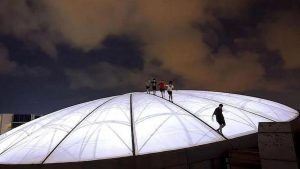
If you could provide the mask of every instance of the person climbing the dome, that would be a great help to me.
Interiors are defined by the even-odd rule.
[[[156,85],[157,83],[155,78],[153,78],[153,80],[151,82],[152,90],[154,95],[156,95]]]
[[[220,125],[218,129],[216,130],[223,135],[222,130],[226,125],[225,120],[223,115],[222,110],[223,105],[221,104],[218,105],[220,106],[216,108],[212,116],[212,121],[214,121],[214,115],[216,115],[216,120],[219,124]]]
[[[165,83],[162,79],[159,83],[159,89],[161,93],[161,97],[164,98],[166,85],[165,84]]]
[[[145,87],[146,85],[146,90],[147,94],[150,94],[150,80],[148,80],[147,82],[146,80],[146,84]]]
[[[173,82],[171,81],[169,81],[169,84],[167,86],[167,90],[169,97],[169,101],[173,102],[173,97],[172,92],[174,88]]]

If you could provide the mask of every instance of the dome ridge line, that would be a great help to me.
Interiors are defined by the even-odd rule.
[[[274,106],[274,105],[262,102],[260,101],[264,100],[266,100],[261,98],[256,98],[252,96],[249,96],[245,97],[244,95],[243,97],[241,98],[255,103],[259,103],[264,105],[268,107],[268,106],[271,107],[279,109],[284,111],[288,111],[288,112],[297,114],[297,112],[281,108],[282,107]],[[227,95],[223,95],[219,92],[211,92],[214,94],[220,96],[224,96],[238,99],[242,99],[238,97],[236,96],[239,94],[231,93],[227,93]],[[248,97],[252,97],[253,99],[250,98],[246,98]],[[267,100],[265,101],[269,101],[271,100]],[[259,101],[255,100],[258,99]],[[272,108],[271,111],[273,111]],[[279,104],[281,103],[276,103]]]
[[[198,117],[186,109],[179,105],[173,102],[169,102],[172,104],[180,108],[191,115],[198,120],[202,122],[202,123],[210,128],[216,133],[222,137],[226,140],[230,140],[228,138],[216,131],[213,127],[209,125]],[[168,100],[155,95],[154,96],[164,100],[167,101],[168,101]]]
[[[11,136],[12,135],[16,132],[22,131],[26,133],[26,136],[20,140],[16,142],[4,150],[0,153],[0,156],[6,152],[10,149],[17,145],[18,144],[23,140],[30,136],[31,135],[35,132],[40,130],[41,128],[42,130],[42,127],[47,126],[47,125],[52,123],[53,121],[58,119],[60,117],[58,117],[54,118],[53,120],[51,120],[43,125],[41,125],[41,127],[37,129],[34,131],[33,131],[30,133],[25,132],[24,129],[18,130],[14,132],[13,132],[6,136],[7,137]],[[85,106],[87,106],[85,105],[83,105],[78,108],[77,109],[73,109],[70,111],[68,112],[72,112],[77,110]],[[65,109],[66,109],[68,108],[64,108],[64,109],[56,111],[57,112],[59,112]],[[0,141],[4,140],[5,139],[1,139]],[[76,107],[74,106],[76,105],[72,106],[70,107]],[[86,104],[88,105],[91,104],[90,102],[89,104]],[[38,123],[36,122],[32,124]],[[46,117],[45,115],[44,117]]]
[[[246,110],[242,108],[237,107],[233,105],[225,103],[222,103],[224,105],[226,105],[234,108],[239,109],[252,114],[263,118],[269,120],[273,122],[277,122],[276,121],[267,117],[265,117],[256,113]],[[222,102],[216,101],[218,100],[211,99],[204,97],[197,96],[192,94],[178,93],[180,94],[194,97],[199,98],[201,98],[207,100],[213,101],[219,104],[222,104],[220,103]]]
[[[45,164],[44,163],[51,155],[62,142],[70,135],[75,128],[77,128],[77,126],[78,126],[88,117],[93,113],[99,108],[104,105],[108,102],[118,97],[119,96],[115,96],[115,97],[109,99],[103,103],[98,106],[89,113],[81,120],[67,133],[65,137],[61,139],[61,140],[51,151],[45,158],[42,162],[41,164]]]
[[[135,134],[135,130],[133,119],[134,121],[133,112],[132,99],[132,95],[134,94],[130,93],[130,116],[131,128],[131,132],[132,148],[132,153],[134,157],[136,155],[135,148],[136,150],[135,141],[136,143],[135,137],[136,139]]]
[[[170,113],[170,115],[175,117],[181,125],[185,131],[185,134],[190,143],[188,144],[192,144],[190,133],[188,132],[187,128],[182,121],[178,116],[178,115],[182,115],[184,114],[180,114],[177,112],[173,112],[175,113]],[[162,104],[171,111],[172,111],[170,107],[164,102],[166,101],[161,101],[161,99],[154,98],[156,99],[156,100]]]

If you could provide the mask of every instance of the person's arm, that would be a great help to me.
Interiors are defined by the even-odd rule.
[[[216,109],[212,115],[212,120],[214,123],[214,116],[216,111]]]

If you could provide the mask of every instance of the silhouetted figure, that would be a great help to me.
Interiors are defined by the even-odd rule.
[[[160,81],[159,84],[159,89],[161,93],[161,97],[164,98],[165,92],[165,90],[166,86],[164,81]]]
[[[167,90],[169,97],[169,101],[173,102],[173,99],[172,92],[174,88],[173,82],[171,81],[169,81],[169,84],[167,86]]]
[[[145,87],[146,86],[147,95],[148,94],[150,94],[150,81],[149,79],[146,83]]]
[[[156,93],[156,85],[157,83],[155,78],[153,78],[153,80],[151,82],[152,89],[154,96]]]
[[[225,127],[226,124],[225,121],[222,111],[222,109],[223,105],[221,104],[218,105],[220,106],[216,108],[212,116],[212,120],[214,120],[213,117],[214,119],[214,115],[216,115],[216,120],[219,124],[220,125],[218,129],[216,130],[218,131],[222,134],[223,134],[222,132],[222,128]]]

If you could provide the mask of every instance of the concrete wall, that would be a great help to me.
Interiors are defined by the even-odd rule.
[[[11,128],[11,123],[13,119],[11,118],[13,118],[13,114],[0,114],[0,134],[2,134],[10,130]]]
[[[291,123],[290,122],[270,123],[260,123],[259,128],[258,137],[259,155],[260,153],[261,163],[262,169],[299,169],[296,146],[297,142],[295,140],[295,135],[299,127],[299,119],[297,119]]]

